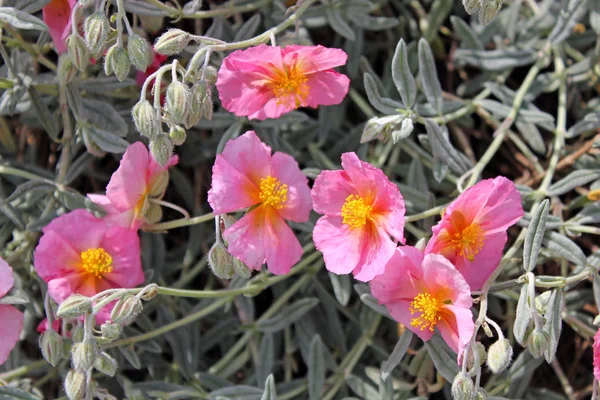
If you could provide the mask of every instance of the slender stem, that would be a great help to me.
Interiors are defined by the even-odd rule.
[[[175,210],[182,214],[185,218],[189,219],[190,217],[189,213],[183,208],[172,203],[158,199],[150,199],[150,202],[162,206]]]
[[[56,182],[60,184],[64,183],[68,169],[71,163],[71,143],[73,134],[66,92],[67,88],[65,82],[59,82],[59,101],[60,111],[63,123],[62,149],[61,154],[58,175]]]
[[[440,213],[449,205],[445,204],[447,205],[443,205],[435,207],[418,214],[406,216],[406,221],[408,222],[412,222],[424,219],[433,216],[440,215]]]
[[[214,219],[215,215],[213,213],[210,213],[191,218],[184,218],[176,220],[161,223],[149,225],[143,229],[150,232],[157,231],[161,231],[198,224],[210,221]]]
[[[55,183],[35,174],[24,170],[22,170],[5,165],[0,165],[0,175],[8,175],[15,176],[30,180],[42,180],[47,181],[50,183]]]
[[[0,381],[8,382],[9,381],[31,373],[31,372],[49,367],[49,364],[43,359],[31,363],[27,365],[22,366],[10,371],[5,372],[0,374]]]

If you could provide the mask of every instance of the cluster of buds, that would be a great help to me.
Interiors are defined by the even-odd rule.
[[[486,25],[490,23],[498,13],[502,7],[503,0],[463,0],[463,4],[468,14],[472,14],[477,11],[479,20],[482,25]]]

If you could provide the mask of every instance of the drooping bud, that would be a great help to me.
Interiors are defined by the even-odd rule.
[[[166,108],[174,123],[182,123],[185,121],[190,105],[190,90],[183,82],[175,81],[168,86],[166,93],[166,101],[165,99]]]
[[[468,355],[467,366],[470,371],[474,367],[475,359],[475,351],[478,355],[479,364],[480,366],[484,364],[487,358],[487,354],[485,348],[481,342],[475,342],[474,346],[470,350]]]
[[[59,61],[57,72],[58,77],[59,81],[65,84],[69,83],[73,80],[77,73],[77,69],[73,63],[73,62],[68,52],[60,56]]]
[[[213,85],[216,83],[218,71],[215,67],[209,65],[205,67],[204,72],[204,79],[207,85]]]
[[[232,256],[233,260],[233,266],[235,271],[240,277],[244,279],[248,279],[250,278],[252,274],[252,270],[247,266],[240,260],[235,257]]]
[[[65,392],[69,400],[81,400],[84,398],[86,386],[86,375],[83,373],[72,369],[67,373],[64,384]]]
[[[190,101],[189,110],[186,119],[185,123],[185,127],[188,129],[194,126],[201,120],[203,113],[203,108],[202,104],[206,95],[206,91],[205,86],[202,82],[198,82],[191,87],[190,94]]]
[[[115,45],[111,47],[110,47],[106,53],[105,57],[104,66],[104,71],[107,76],[113,75],[114,71],[114,67],[113,69],[115,53],[116,53],[118,47],[119,46]]]
[[[180,53],[187,45],[191,39],[190,34],[182,30],[178,29],[170,29],[159,37],[155,43],[154,48],[157,53],[165,55],[174,55]]]
[[[118,368],[118,364],[116,360],[108,354],[102,351],[96,359],[94,363],[94,368],[100,372],[111,377],[114,376]]]
[[[74,345],[71,352],[72,358],[72,364],[74,369],[78,371],[85,372],[94,365],[94,362],[97,357],[99,353],[99,345],[95,340],[85,339],[83,341]]]
[[[58,318],[69,319],[76,318],[83,315],[87,312],[91,310],[92,304],[91,300],[87,297],[79,294],[73,294],[62,303],[59,307],[56,314]]]
[[[206,94],[202,102],[202,116],[207,120],[212,120],[213,116],[213,110],[212,91],[209,86],[206,86]]]
[[[148,100],[142,99],[132,108],[132,116],[136,127],[139,133],[151,140],[161,133],[160,121],[157,112]]]
[[[456,375],[452,384],[451,391],[454,400],[471,400],[473,396],[474,392],[474,386],[473,382],[470,377],[465,374],[461,372]]]
[[[79,325],[77,325],[72,328],[71,333],[71,338],[74,343],[78,343],[82,341],[83,341],[84,333],[83,327]],[[66,354],[70,354],[70,349],[69,352],[65,353]]]
[[[465,9],[469,15],[473,14],[479,7],[480,3],[481,0],[463,0],[463,5]]]
[[[170,159],[172,155],[173,151],[173,144],[169,136],[165,134],[161,134],[151,141],[149,145],[150,152],[153,156],[154,160],[162,166],[165,166]]]
[[[224,245],[220,242],[216,242],[211,248],[208,255],[208,263],[212,271],[218,278],[225,279],[230,279],[235,275],[235,270],[233,264],[233,256],[229,253]]]
[[[122,47],[116,44],[112,47],[118,46],[117,47],[112,54],[111,63],[112,61],[112,69],[115,75],[119,81],[125,80],[129,74],[131,66],[130,60],[126,50]],[[108,58],[107,56],[106,62],[108,62]]]
[[[39,341],[39,345],[43,356],[46,361],[52,366],[56,366],[62,358],[63,352],[63,338],[55,331],[51,328],[49,328],[40,336]]]
[[[539,358],[543,355],[548,346],[549,339],[549,335],[545,332],[540,329],[535,329],[530,335],[528,339],[528,343],[527,347],[534,358]]]
[[[495,374],[499,373],[505,370],[510,364],[512,359],[513,351],[512,347],[508,339],[503,338],[499,340],[491,345],[488,350],[487,359],[487,364],[490,370]]]
[[[86,18],[84,25],[85,41],[92,57],[97,59],[101,57],[107,40],[110,29],[109,21],[103,11],[97,11]]]
[[[475,400],[487,400],[488,396],[486,391],[482,388],[480,386],[477,390],[475,397]]]
[[[502,0],[488,0],[482,2],[481,7],[478,14],[479,20],[482,25],[488,25],[498,13],[502,7]]]
[[[111,320],[116,323],[124,325],[128,324],[134,320],[140,314],[143,309],[143,306],[140,299],[133,295],[129,295],[119,300],[113,309],[111,315]]]
[[[160,205],[152,202],[144,214],[144,218],[147,224],[154,224],[158,222],[162,219],[163,212],[161,207]]]
[[[121,330],[121,329],[120,325],[113,323],[107,322],[103,324],[102,323],[101,328],[102,336],[107,339],[113,341],[111,340],[115,340],[120,336]]]
[[[175,126],[172,126],[169,132],[169,136],[171,139],[174,145],[179,146],[183,144],[185,142],[186,138],[186,132],[184,128],[178,125],[173,125]]]
[[[83,71],[86,69],[89,63],[89,56],[86,44],[83,38],[77,33],[70,35],[67,39],[66,43],[67,43],[68,52],[71,58],[73,64],[78,70]]]
[[[163,195],[168,185],[169,181],[169,172],[165,170],[159,173],[154,179],[151,183],[150,189],[149,191],[149,195],[154,198],[161,198]]]
[[[134,34],[129,37],[128,42],[128,52],[129,58],[132,64],[139,70],[145,72],[148,66],[152,61],[152,54],[149,43],[142,37],[138,35]]]

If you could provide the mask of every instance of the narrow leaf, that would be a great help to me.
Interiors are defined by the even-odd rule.
[[[442,92],[441,85],[438,78],[435,62],[431,49],[427,41],[422,38],[419,42],[418,47],[419,73],[424,93],[427,100],[439,113],[441,113],[442,101]]]
[[[285,308],[272,318],[261,321],[258,322],[257,327],[259,331],[266,333],[273,333],[283,329],[299,319],[319,303],[318,299],[312,297],[310,298],[306,298],[299,300]]]
[[[546,234],[543,243],[550,251],[572,262],[577,265],[585,265],[587,260],[584,253],[577,244],[567,237],[557,232],[546,232]]]
[[[334,292],[335,296],[339,303],[343,306],[347,305],[350,297],[351,283],[349,275],[346,274],[342,275],[338,275],[330,272],[328,273]]]
[[[325,379],[325,363],[323,353],[323,345],[320,336],[316,335],[311,342],[308,360],[308,380],[309,400],[321,400],[323,387]]]
[[[550,298],[547,303],[545,317],[545,322],[543,330],[549,335],[549,341],[548,346],[544,354],[545,358],[548,363],[552,362],[555,356],[562,328],[562,290],[560,289],[553,290]]]
[[[277,400],[277,396],[275,386],[273,375],[269,375],[264,384],[265,388],[261,398],[261,400]]]
[[[43,31],[43,32],[48,31],[47,25],[41,20],[27,13],[12,7],[0,7],[0,22],[7,23],[15,28],[20,29]]]
[[[274,362],[274,351],[273,334],[265,334],[261,341],[259,357],[258,364],[256,372],[257,380],[259,387],[264,388],[264,384],[269,375],[271,374]]]
[[[569,37],[578,21],[585,15],[587,1],[583,0],[563,0],[563,5],[559,15],[558,20],[548,38],[549,42],[555,45],[560,43]]]
[[[392,62],[392,76],[396,87],[402,99],[402,101],[407,109],[411,109],[415,102],[416,96],[416,85],[415,80],[409,68],[407,50],[406,45],[403,39],[400,39],[395,51]]]
[[[456,355],[452,356],[450,355],[446,344],[442,338],[436,335],[434,335],[431,339],[424,344],[437,370],[448,382],[452,382],[459,371],[459,368],[456,362]]]
[[[600,178],[600,169],[590,170],[579,170],[572,172],[562,179],[555,183],[551,185],[548,189],[548,194],[552,196],[558,196],[566,193],[575,188],[588,184],[588,183]]]
[[[526,271],[528,272],[532,271],[535,267],[546,229],[549,207],[549,201],[547,198],[538,206],[528,226],[523,249],[523,265]]]
[[[399,365],[407,351],[413,337],[413,333],[407,329],[406,329],[396,344],[391,354],[387,360],[383,364],[381,370],[381,378],[385,381],[391,373],[396,366]]]

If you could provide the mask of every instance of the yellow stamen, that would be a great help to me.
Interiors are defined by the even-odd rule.
[[[112,257],[102,248],[94,248],[83,251],[81,254],[82,267],[86,272],[100,279],[102,274],[106,274],[111,272],[113,268],[112,261]]]
[[[466,256],[471,261],[473,261],[476,254],[480,251],[483,246],[484,240],[484,233],[480,226],[475,223],[471,223],[470,225],[452,235],[450,241],[450,246],[456,250],[459,256]]]
[[[294,106],[296,108],[305,105],[309,92],[309,87],[307,84],[308,78],[297,68],[294,67],[288,70],[280,70],[276,71],[275,76],[272,81],[273,94],[276,98],[276,105]]]
[[[439,312],[441,305],[436,298],[432,297],[430,293],[422,293],[417,295],[411,303],[409,309],[412,315],[421,311],[421,315],[410,320],[411,326],[419,328],[422,331],[426,329],[433,331],[436,324],[441,318]]]
[[[266,205],[270,205],[276,209],[280,209],[284,207],[284,203],[286,202],[287,198],[287,194],[288,184],[282,184],[278,179],[271,176],[261,179],[260,184],[260,190],[259,197],[262,203]]]
[[[343,219],[343,223],[354,229],[363,227],[371,217],[372,205],[367,205],[363,198],[357,195],[349,195],[346,199],[341,211]]]

